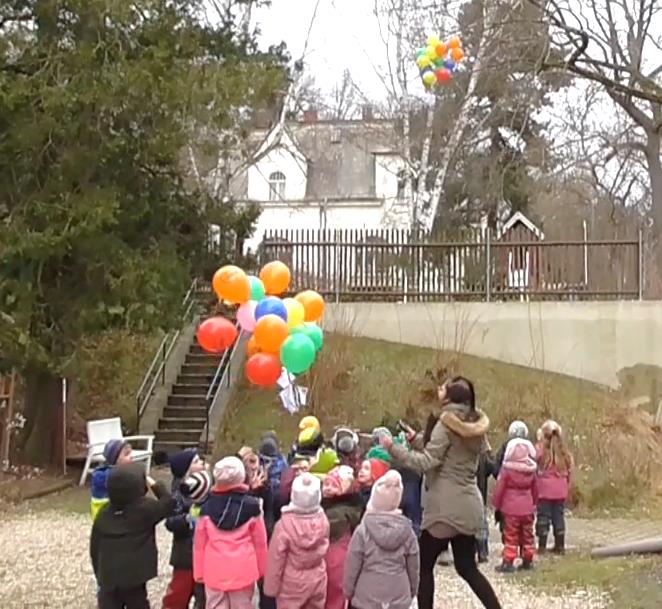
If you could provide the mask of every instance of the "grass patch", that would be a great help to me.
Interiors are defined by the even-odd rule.
[[[415,425],[423,425],[431,406],[438,377],[460,373],[475,381],[478,405],[487,412],[492,422],[491,441],[495,449],[505,437],[508,425],[514,419],[524,419],[533,435],[544,420],[554,418],[560,422],[577,460],[574,503],[591,510],[626,510],[648,503],[656,488],[656,470],[651,466],[662,458],[662,444],[646,419],[646,412],[624,410],[619,395],[600,386],[561,375],[539,371],[494,360],[364,338],[328,334],[325,346],[312,371],[299,382],[310,389],[310,403],[305,413],[318,416],[328,434],[340,423],[368,430],[381,423],[393,424],[400,417]],[[277,389],[259,390],[241,379],[231,401],[227,415],[217,435],[215,452],[220,455],[234,452],[243,444],[256,445],[263,430],[274,429],[284,445],[288,445],[295,437],[299,416],[291,416],[280,405]]]
[[[21,506],[21,510],[26,509],[33,511],[46,511],[51,510],[84,514],[90,514],[90,489],[86,487],[71,486],[72,487],[60,492],[40,498],[27,501]]]
[[[657,609],[662,606],[662,559],[658,557],[632,557],[595,560],[584,554],[570,554],[561,559],[541,561],[534,572],[522,576],[522,582],[533,587],[559,595],[559,589],[591,588],[607,592],[610,595],[613,609]]]

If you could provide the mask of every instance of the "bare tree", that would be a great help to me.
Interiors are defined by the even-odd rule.
[[[566,58],[561,61],[550,56],[541,64],[544,69],[565,70],[578,77],[598,84],[611,101],[628,119],[628,127],[609,137],[608,147],[617,155],[627,154],[642,155],[649,180],[650,206],[658,248],[658,260],[662,263],[662,65],[659,58],[662,47],[662,3],[656,0],[586,0],[579,2],[572,0],[528,0],[541,8],[553,31],[553,51]]]

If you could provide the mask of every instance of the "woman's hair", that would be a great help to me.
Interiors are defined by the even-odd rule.
[[[469,406],[471,412],[475,414],[475,392],[473,382],[461,376],[457,376],[445,382],[446,392],[446,399],[448,403],[463,404]],[[424,445],[429,442],[433,430],[439,419],[439,415],[433,412],[428,417],[424,430],[423,439]]]
[[[542,449],[542,453],[540,461],[540,466],[543,470],[552,468],[556,468],[560,473],[564,473],[568,471],[572,468],[573,460],[570,452],[564,442],[561,430],[558,425],[548,430],[543,430]]]

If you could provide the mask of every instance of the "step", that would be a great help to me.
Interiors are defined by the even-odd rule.
[[[205,397],[207,394],[209,388],[209,384],[198,385],[186,384],[181,384],[177,383],[172,386],[171,395],[177,395],[200,396]]]
[[[168,396],[167,406],[190,407],[201,407],[206,409],[208,404],[205,395],[174,395],[172,394]]]
[[[210,364],[186,363],[181,366],[180,373],[183,374],[196,374],[209,375],[214,376],[218,367],[218,363]]]
[[[159,420],[158,429],[161,430],[180,429],[201,431],[204,427],[206,423],[206,417],[195,418],[190,416],[184,417],[164,417]]]
[[[215,371],[209,374],[193,374],[189,373],[187,374],[181,373],[177,376],[176,383],[186,385],[199,385],[207,387],[211,384],[215,376]]]
[[[222,356],[214,354],[201,353],[201,352],[190,350],[185,359],[185,364],[197,364],[202,365],[213,366],[217,367],[221,360]]]
[[[202,447],[199,439],[194,442],[183,441],[167,441],[163,440],[154,442],[154,452],[162,451],[169,454],[175,452],[186,449],[193,448],[198,449]]]
[[[165,430],[159,429],[155,431],[155,437],[154,442],[157,443],[160,441],[195,442],[199,441],[202,429],[169,429]]]
[[[186,406],[165,406],[163,413],[163,417],[166,419],[174,419],[179,418],[188,419],[192,418],[199,419],[205,419],[207,410],[206,407]]]

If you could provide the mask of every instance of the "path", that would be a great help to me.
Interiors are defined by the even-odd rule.
[[[88,553],[90,523],[88,515],[59,510],[32,512],[22,509],[3,514],[0,523],[0,608],[5,609],[21,609],[34,608],[57,609],[62,608],[95,609],[95,588]],[[496,574],[493,567],[497,558],[497,548],[493,546],[493,563],[483,568],[496,589],[504,607],[510,609],[603,609],[608,605],[599,593],[582,590],[557,596],[541,596],[539,592],[518,585],[517,577],[503,577]],[[569,524],[570,538],[584,546],[591,539],[617,541],[623,538],[638,538],[655,535],[660,523],[611,520],[607,521],[589,521],[570,519]],[[452,568],[439,568],[438,573],[438,607],[445,609],[480,609],[463,582],[458,578]],[[171,537],[162,525],[158,527],[159,560],[161,577],[150,583],[149,588],[154,609],[159,608],[169,572],[168,562]]]

